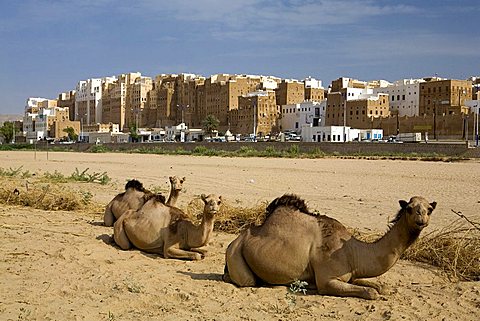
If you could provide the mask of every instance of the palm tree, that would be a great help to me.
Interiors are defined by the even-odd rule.
[[[212,137],[212,133],[218,128],[220,121],[213,115],[211,114],[206,116],[202,123],[203,127],[204,130],[208,133],[210,137]]]
[[[74,128],[72,127],[67,127],[63,129],[63,132],[67,133],[68,139],[70,141],[76,141],[78,137],[78,136],[75,132]]]

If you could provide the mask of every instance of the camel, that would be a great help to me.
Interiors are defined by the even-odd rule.
[[[129,210],[137,210],[142,207],[147,200],[153,196],[153,193],[149,191],[144,188],[142,183],[137,180],[133,179],[128,181],[125,186],[125,192],[116,195],[110,203],[106,207],[104,215],[104,226],[113,226],[115,221],[119,219],[123,214]]]
[[[180,193],[183,188],[183,184],[186,179],[185,177],[181,178],[181,179],[176,176],[171,176],[170,175],[169,180],[171,184],[171,189],[169,197],[166,204],[170,206],[175,206],[176,203],[178,199],[178,197]]]
[[[368,243],[355,239],[340,222],[327,216],[310,213],[304,201],[296,196],[287,194],[274,200],[267,208],[267,217],[262,225],[251,227],[243,231],[227,248],[224,281],[229,282],[241,287],[254,286],[263,282],[274,285],[287,285],[298,280],[305,281],[310,285],[315,285],[319,294],[346,297],[350,296],[373,300],[378,298],[380,294],[385,294],[383,287],[365,279],[379,276],[388,271],[396,262],[404,251],[418,238],[421,231],[428,225],[431,214],[436,206],[436,202],[429,203],[425,198],[418,196],[412,197],[409,202],[400,199],[400,208],[387,233],[373,243]]]
[[[129,211],[129,213],[121,217],[114,225],[114,239],[117,245],[124,250],[128,250],[134,246],[139,249],[150,253],[154,253],[162,255],[166,258],[170,258],[192,260],[199,260],[203,258],[207,251],[203,248],[209,241],[213,230],[215,216],[222,202],[222,198],[213,194],[206,196],[203,193],[201,197],[204,203],[203,217],[200,225],[194,225],[193,223],[184,212],[177,208],[169,206],[154,198],[150,200],[138,211]]]

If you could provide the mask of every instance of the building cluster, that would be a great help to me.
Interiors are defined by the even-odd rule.
[[[137,72],[102,78],[95,78],[79,81],[74,90],[59,94],[58,99],[28,98],[23,119],[23,133],[27,141],[43,139],[59,139],[66,136],[65,128],[72,127],[82,141],[128,141],[128,134],[133,132],[150,140],[176,140],[182,133],[182,140],[202,139],[202,129],[207,116],[214,116],[219,122],[218,131],[247,136],[261,137],[286,132],[295,132],[308,141],[351,141],[346,129],[374,130],[381,129],[387,134],[396,134],[409,123],[416,124],[416,130],[436,135],[436,122],[443,120],[443,126],[448,127],[451,118],[450,129],[446,128],[444,134],[458,135],[473,120],[468,117],[473,112],[478,113],[480,78],[473,77],[467,80],[457,80],[434,77],[419,79],[405,79],[391,83],[384,80],[364,81],[344,77],[334,80],[325,90],[321,81],[310,77],[303,80],[283,79],[271,76],[218,74],[206,78],[195,74],[162,74],[152,78]],[[188,139],[184,138],[184,133],[191,133]],[[339,131],[343,134],[332,134]]]

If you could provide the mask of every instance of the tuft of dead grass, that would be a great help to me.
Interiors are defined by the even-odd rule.
[[[457,214],[461,214],[460,217],[444,228],[430,232],[419,239],[403,254],[402,258],[404,259],[426,263],[441,268],[451,281],[480,281],[480,224],[462,214],[451,210]]]
[[[63,210],[68,211],[95,209],[98,205],[92,202],[93,195],[89,192],[74,190],[57,183],[45,183],[34,180],[25,180],[11,178],[0,180],[1,185],[0,190],[0,203],[8,205],[26,206],[44,210]]]
[[[246,228],[252,225],[260,225],[265,219],[265,210],[268,202],[262,202],[252,207],[246,207],[236,206],[227,200],[224,200],[222,205],[216,216],[214,228],[217,231],[221,231],[223,232],[237,234]],[[195,198],[187,205],[186,213],[190,216],[201,220],[204,204],[200,198]]]

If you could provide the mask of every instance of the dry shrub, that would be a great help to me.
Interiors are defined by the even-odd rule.
[[[219,212],[217,213],[215,221],[214,230],[236,234],[240,232],[251,225],[260,225],[265,219],[265,210],[268,203],[264,202],[251,207],[241,207],[232,205],[229,201],[224,200]],[[197,219],[201,219],[203,211],[204,204],[202,200],[198,198],[196,198],[189,203],[186,211],[188,215],[197,217]]]
[[[444,271],[449,279],[453,281],[459,280],[466,281],[480,281],[480,224],[469,220],[462,215],[462,218],[457,219],[448,226],[442,229],[431,232],[423,236],[406,251],[402,258],[404,259],[426,263],[439,267]]]
[[[66,211],[85,210],[96,205],[92,203],[92,194],[88,192],[82,192],[67,188],[63,185],[52,183],[28,182],[24,180],[16,179],[2,179],[0,190],[0,203],[7,205],[29,206],[37,209],[48,210],[64,210]]]

